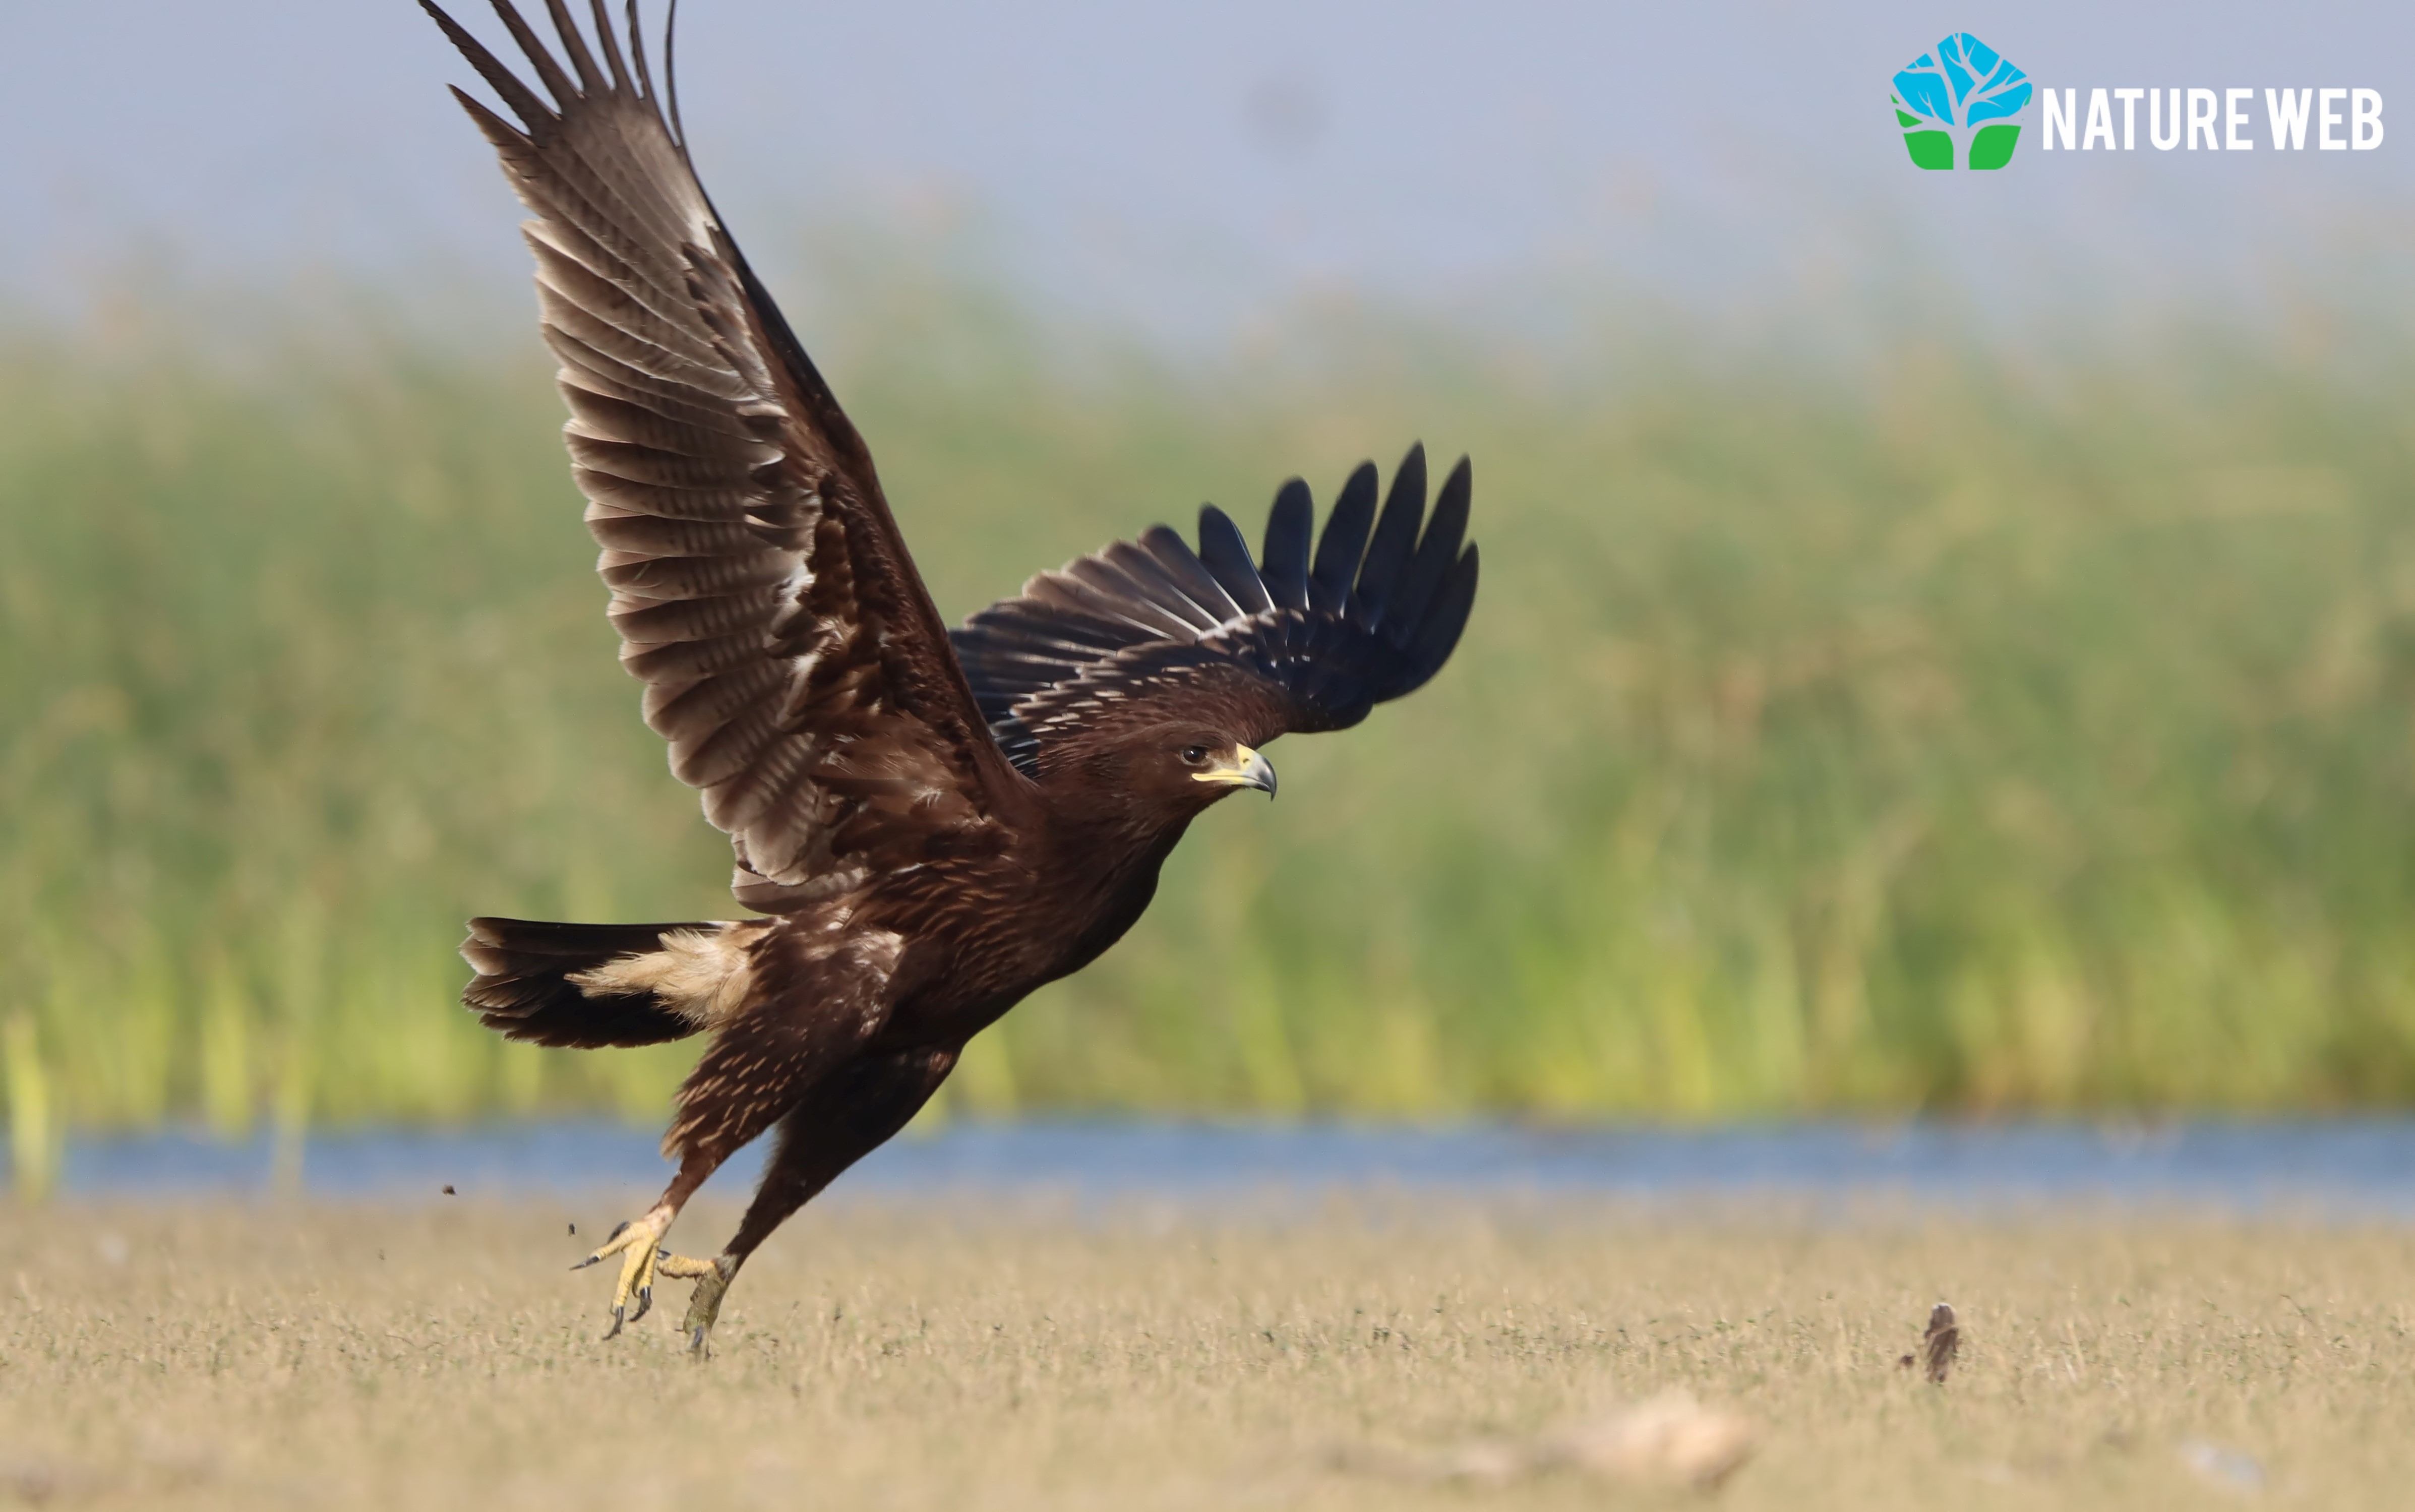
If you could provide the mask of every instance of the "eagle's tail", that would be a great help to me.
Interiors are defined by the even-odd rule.
[[[480,918],[472,920],[460,953],[478,974],[464,992],[463,1002],[506,1038],[559,1047],[636,1046],[677,1040],[704,1030],[742,1001],[750,973],[748,947],[766,931],[759,923],[588,924]]]

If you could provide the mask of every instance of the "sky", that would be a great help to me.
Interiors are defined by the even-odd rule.
[[[2014,324],[2037,308],[2120,311],[2182,307],[2258,316],[2309,291],[2384,285],[2415,236],[2415,7],[2403,5],[1810,4],[1746,0],[1652,6],[1328,0],[1022,0],[1012,7],[922,0],[686,0],[680,20],[681,97],[695,157],[740,240],[777,277],[794,247],[868,226],[897,247],[976,262],[987,277],[1179,341],[1217,341],[1268,310],[1337,291],[1444,314],[1538,309],[1537,292],[1588,286],[1729,322],[1778,321],[1887,296],[1909,275],[1942,278]],[[158,273],[258,290],[303,277],[526,295],[517,204],[443,86],[472,75],[408,0],[4,0],[10,45],[0,64],[0,303],[69,312],[124,279]],[[2388,137],[2375,152],[2152,152],[2068,154],[2041,152],[2034,104],[2015,161],[2000,173],[1923,173],[1910,163],[1886,101],[1892,74],[1953,30],[1973,31],[2048,88],[2149,86],[2378,88]]]

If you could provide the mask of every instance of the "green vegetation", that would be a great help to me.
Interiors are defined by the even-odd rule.
[[[2118,358],[2018,363],[1948,322],[1863,367],[1747,345],[1718,355],[1607,323],[1538,355],[1385,319],[1326,315],[1274,353],[1204,364],[1044,339],[1007,304],[902,282],[806,322],[867,436],[943,609],[960,615],[1058,561],[1213,498],[1252,521],[1290,472],[1329,491],[1362,456],[1389,466],[1408,439],[1476,457],[1486,588],[1460,657],[1432,687],[1343,737],[1283,742],[1282,802],[1224,804],[1187,842],[1148,920],[1097,968],[1036,997],[974,1047],[950,1107],[1707,1115],[1829,1110],[2339,1106],[2415,1095],[2415,376],[2304,338],[2141,337]],[[0,1000],[13,1121],[22,1128],[461,1117],[601,1104],[652,1118],[694,1049],[559,1055],[502,1046],[457,1009],[458,921],[477,911],[578,919],[729,917],[726,853],[636,717],[554,431],[561,412],[520,324],[488,349],[416,336],[253,336],[238,358],[138,314],[113,334],[21,329],[0,363]]]

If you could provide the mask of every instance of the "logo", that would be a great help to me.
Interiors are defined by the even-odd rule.
[[[2258,90],[2251,88],[2156,88],[2131,86],[2089,89],[2085,128],[2078,127],[2078,87],[2044,90],[2043,151],[2135,151],[2138,149],[2141,97],[2146,101],[2147,139],[2158,152],[2181,148],[2185,125],[2186,151],[2258,151],[2252,109]],[[2264,88],[2268,151],[2307,151],[2310,137],[2317,151],[2375,151],[2386,139],[2383,94],[2370,87]],[[2120,102],[2121,131],[2114,130],[2114,101]]]
[[[1926,170],[1996,170],[2006,166],[2019,141],[2020,125],[2009,119],[2028,105],[2033,92],[2025,73],[1969,32],[1949,36],[1894,76],[1894,104],[1907,150],[1916,167]]]

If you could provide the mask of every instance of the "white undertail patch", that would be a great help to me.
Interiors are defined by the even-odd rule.
[[[665,1007],[703,1028],[714,1028],[735,1014],[746,1001],[753,975],[751,946],[769,931],[768,923],[725,923],[709,930],[681,930],[665,933],[657,951],[619,957],[565,978],[587,996],[652,995]]]

